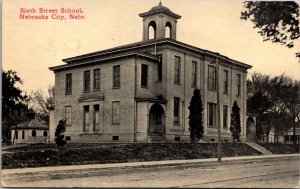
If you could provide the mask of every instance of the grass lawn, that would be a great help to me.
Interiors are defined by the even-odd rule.
[[[288,144],[272,143],[259,143],[259,145],[260,145],[268,150],[274,154],[284,154],[299,153],[299,144],[296,149],[298,150],[296,151],[295,152],[295,148],[292,144]]]
[[[171,143],[153,144],[136,143],[134,144],[67,144],[64,150],[58,150],[54,144],[32,145],[26,146],[22,146],[5,150],[2,156],[2,169],[13,168],[32,167],[49,166],[72,165],[87,164],[110,163],[132,162],[141,161],[177,160],[184,159],[196,159],[217,157],[217,143],[199,143],[195,144],[185,143]],[[257,155],[262,154],[245,144],[239,142],[236,146],[236,155],[233,145],[230,143],[222,143],[222,157]]]

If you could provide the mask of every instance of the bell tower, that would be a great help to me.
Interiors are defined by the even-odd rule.
[[[170,38],[176,40],[176,29],[177,19],[181,19],[181,16],[174,13],[168,8],[162,5],[161,1],[158,6],[153,7],[152,9],[147,12],[139,14],[139,16],[143,18],[143,41],[146,41],[152,39],[157,39]],[[151,32],[152,30],[152,37],[150,36]]]

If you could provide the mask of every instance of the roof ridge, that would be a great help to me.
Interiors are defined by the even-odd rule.
[[[35,119],[30,120],[30,121],[28,125],[28,127],[30,127],[32,123],[32,121]]]

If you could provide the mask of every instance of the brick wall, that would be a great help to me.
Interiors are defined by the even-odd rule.
[[[127,58],[98,63],[89,66],[73,68],[73,69],[61,71],[55,73],[55,96],[56,100],[55,109],[55,120],[57,121],[65,118],[65,106],[72,106],[72,124],[66,128],[66,136],[70,136],[72,142],[87,142],[112,141],[112,136],[119,136],[119,141],[132,141],[133,139],[134,109],[134,101],[133,97],[134,93],[134,64],[135,60],[133,57]],[[92,132],[92,119],[90,119],[90,128],[88,132],[83,132],[83,106],[89,106],[91,117],[93,113],[93,105],[100,105],[100,130],[96,132]],[[120,125],[112,125],[112,102],[119,101],[120,103]],[[121,81],[120,88],[116,89],[114,88],[112,83],[113,79],[113,66],[120,65]],[[91,91],[89,92],[83,92],[83,72],[90,69]],[[93,81],[93,70],[99,68],[100,68],[100,91],[93,91],[92,83]],[[65,75],[72,72],[72,95],[65,95]],[[103,94],[105,99],[101,100],[91,98],[81,102],[78,101],[82,96],[95,95],[102,95]]]

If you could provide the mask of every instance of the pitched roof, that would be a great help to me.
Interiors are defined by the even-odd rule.
[[[12,126],[11,129],[39,129],[43,130],[45,129],[49,129],[49,126],[42,123],[34,119],[28,121],[26,121],[16,125]]]
[[[145,17],[153,15],[159,13],[164,13],[174,18],[179,19],[181,18],[181,16],[173,12],[168,8],[162,5],[161,1],[159,4],[159,5],[156,6],[151,8],[152,9],[147,12],[139,14],[140,17]]]
[[[295,133],[296,135],[300,135],[300,127],[296,127],[295,129]],[[293,134],[293,128],[291,128],[287,131],[287,135],[288,135],[292,136]]]

